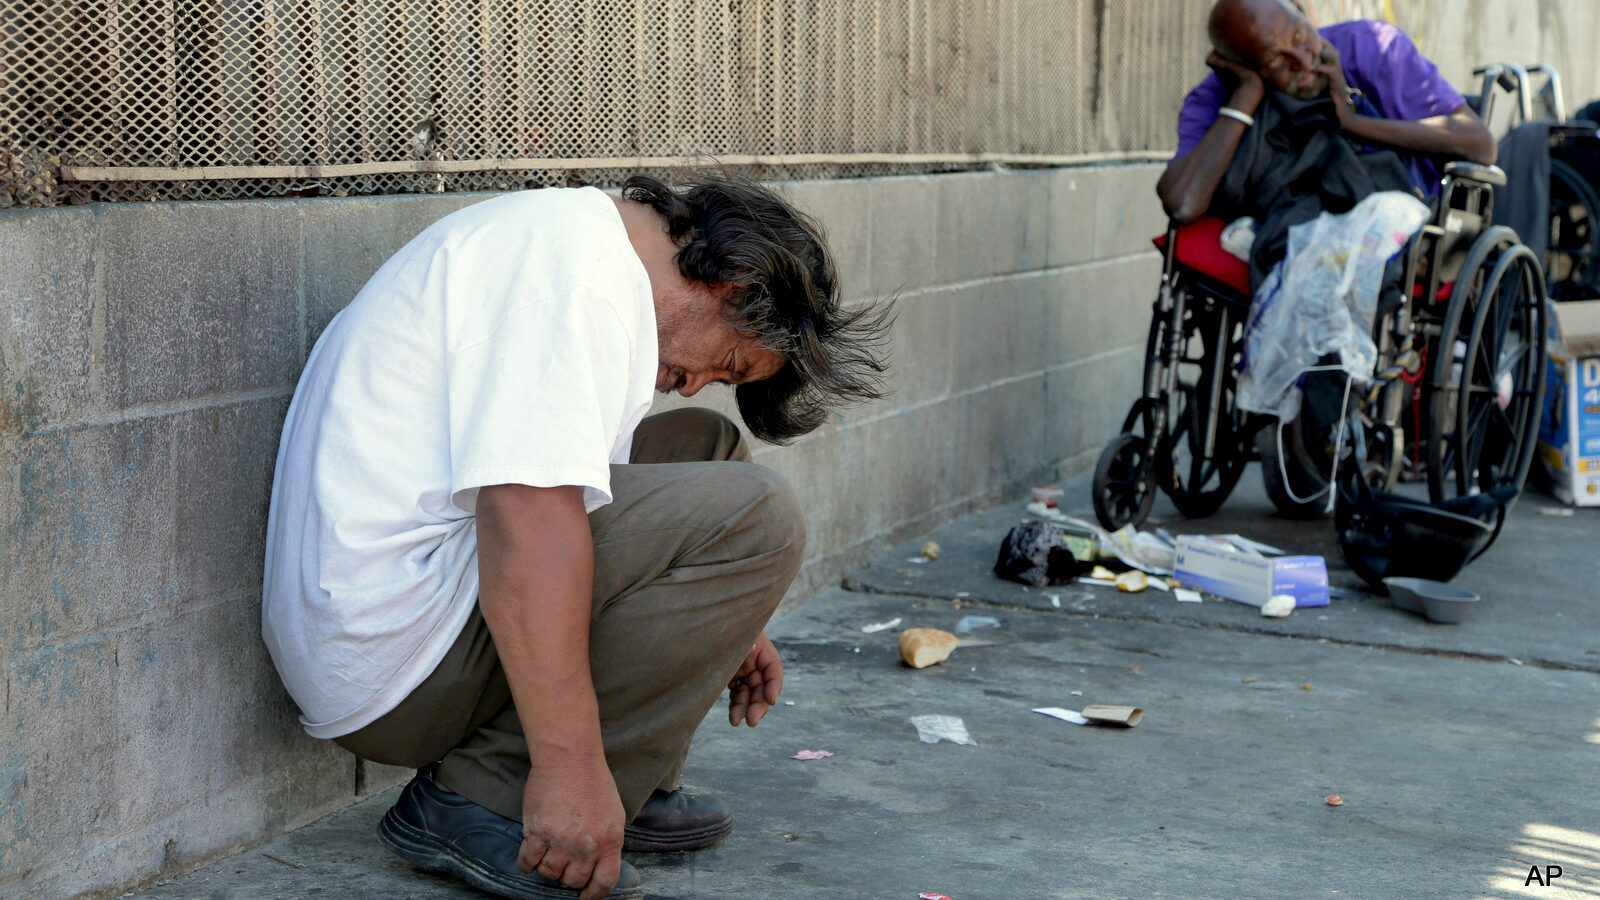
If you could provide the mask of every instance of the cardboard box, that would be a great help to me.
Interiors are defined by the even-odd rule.
[[[1552,494],[1563,503],[1580,506],[1600,506],[1600,300],[1579,302],[1553,303],[1548,332],[1548,361],[1546,391],[1537,452]]]
[[[1319,556],[1292,556],[1268,557],[1243,551],[1223,541],[1203,536],[1180,536],[1177,541],[1176,563],[1174,577],[1182,584],[1249,605],[1262,607],[1272,595],[1286,594],[1294,597],[1298,608],[1329,605],[1328,579],[1325,560]]]

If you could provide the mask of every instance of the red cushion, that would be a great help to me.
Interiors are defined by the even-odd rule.
[[[1233,288],[1247,297],[1250,293],[1250,276],[1248,264],[1224,250],[1220,243],[1220,236],[1227,224],[1224,220],[1214,217],[1205,217],[1177,228],[1176,262],[1181,265]],[[1158,249],[1165,249],[1166,234],[1152,239]]]
[[[1448,301],[1455,285],[1454,280],[1440,285],[1435,298],[1436,302]],[[1419,282],[1413,286],[1413,299],[1421,299],[1425,289],[1425,285]]]

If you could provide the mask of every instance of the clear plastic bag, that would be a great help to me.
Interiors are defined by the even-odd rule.
[[[1370,382],[1376,360],[1376,348],[1370,332],[1385,265],[1427,220],[1429,207],[1407,193],[1391,191],[1371,194],[1349,212],[1337,215],[1328,213],[1290,229],[1286,257],[1268,275],[1256,293],[1245,333],[1236,400],[1242,410],[1273,414],[1287,421],[1297,414],[1301,403],[1297,379],[1327,354],[1338,354],[1339,365],[1357,385]]]

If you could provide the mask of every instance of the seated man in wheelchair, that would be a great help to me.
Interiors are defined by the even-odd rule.
[[[1282,515],[1313,517],[1332,511],[1346,560],[1368,582],[1402,574],[1444,579],[1492,542],[1531,462],[1544,374],[1543,277],[1536,257],[1509,227],[1492,226],[1493,192],[1506,178],[1493,164],[1497,143],[1474,111],[1398,28],[1379,22],[1350,22],[1317,31],[1300,0],[1218,0],[1210,18],[1212,74],[1188,95],[1179,119],[1179,150],[1156,187],[1169,217],[1164,269],[1147,343],[1143,391],[1097,464],[1092,491],[1096,516],[1107,530],[1140,524],[1160,489],[1183,516],[1209,516],[1226,500],[1256,446],[1268,495]],[[1428,479],[1428,502],[1387,494],[1406,466]],[[1432,568],[1405,568],[1411,558],[1441,561]]]
[[[1219,0],[1210,17],[1212,74],[1187,95],[1178,120],[1179,150],[1158,183],[1158,193],[1173,222],[1180,225],[1207,213],[1230,220],[1250,219],[1254,235],[1246,238],[1253,305],[1239,363],[1237,404],[1243,410],[1295,421],[1305,396],[1314,443],[1329,443],[1348,403],[1348,378],[1365,385],[1377,364],[1378,348],[1370,337],[1376,315],[1399,304],[1407,254],[1400,252],[1431,214],[1420,200],[1438,192],[1441,166],[1455,160],[1488,166],[1497,155],[1494,137],[1460,95],[1400,29],[1380,21],[1355,21],[1317,30],[1299,0]],[[1277,454],[1265,453],[1269,493],[1286,513],[1315,514],[1324,504],[1281,490],[1294,473],[1276,474]],[[1410,273],[1413,280],[1432,261],[1423,257]],[[1262,438],[1283,440],[1269,429]]]

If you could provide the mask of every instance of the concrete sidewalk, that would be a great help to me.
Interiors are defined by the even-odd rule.
[[[1461,626],[1434,625],[1370,596],[1272,621],[1226,600],[1179,605],[1168,595],[1076,586],[1031,591],[989,575],[1000,537],[1021,516],[1020,502],[964,518],[933,534],[944,550],[937,563],[912,564],[922,539],[901,546],[771,626],[788,666],[784,701],[757,730],[730,730],[720,708],[703,724],[686,776],[689,787],[725,796],[736,808],[736,831],[722,846],[693,855],[633,857],[653,898],[904,898],[935,891],[957,899],[1094,897],[1600,897],[1600,510],[1559,517],[1540,514],[1552,501],[1532,493],[1521,502],[1499,544],[1457,580],[1487,598]],[[148,900],[305,897],[440,898],[482,896],[456,883],[413,870],[378,847],[372,831],[395,791],[186,876],[128,896]],[[1338,583],[1354,583],[1337,559],[1328,522],[1296,523],[1273,518],[1252,470],[1222,515],[1188,522],[1159,506],[1156,514],[1171,531],[1238,531],[1297,552],[1326,553]],[[950,629],[968,613],[1000,618],[991,646],[962,648],[937,668],[914,672],[898,663],[895,629],[867,636],[860,626],[889,619]],[[1134,730],[1075,726],[1029,712],[1035,706],[1081,707],[1092,702],[1141,706],[1147,716]],[[923,713],[961,716],[978,745],[922,744],[908,720]],[[1066,484],[1068,506],[1087,512],[1086,482]],[[804,763],[788,758],[801,749],[830,749],[835,757]]]

